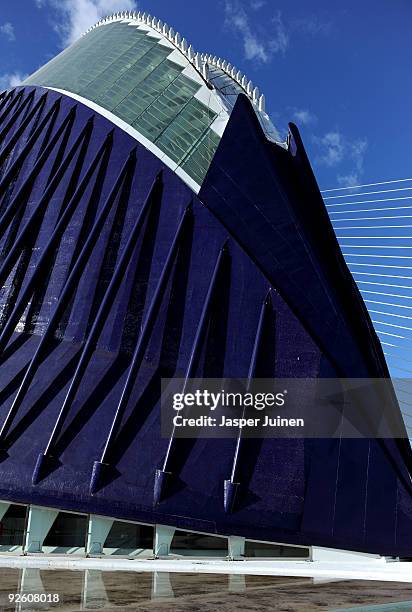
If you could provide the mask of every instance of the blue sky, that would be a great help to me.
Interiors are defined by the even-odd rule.
[[[411,120],[412,92],[410,60],[412,48],[411,36],[412,4],[409,0],[349,0],[343,3],[317,0],[310,2],[302,0],[219,0],[206,3],[177,0],[20,0],[16,2],[3,2],[0,17],[0,83],[3,88],[18,83],[21,78],[43,64],[100,17],[123,8],[145,10],[165,21],[186,36],[196,49],[223,57],[247,74],[266,96],[268,111],[279,130],[285,132],[289,119],[298,124],[321,188],[371,182],[412,176],[410,140],[412,136]]]

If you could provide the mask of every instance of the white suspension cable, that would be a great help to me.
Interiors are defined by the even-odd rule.
[[[407,395],[412,397],[412,393],[411,393],[405,389],[404,389],[398,385],[400,384],[398,382],[395,386],[396,395],[397,395],[401,392],[406,394]],[[391,365],[391,370],[395,369],[401,372],[405,372],[408,374],[412,374],[412,370],[399,366],[395,365]],[[411,387],[410,382],[407,387]],[[412,382],[412,377],[410,380],[411,384]],[[409,376],[408,379],[409,381]]]
[[[412,295],[410,296],[401,295],[388,293],[375,291],[361,289],[362,296],[364,294],[369,294],[385,296],[392,297],[400,298],[410,300],[412,300]]]
[[[328,208],[336,207],[340,206],[353,205],[359,204],[374,203],[392,201],[411,200],[412,196],[403,196],[405,197],[393,198],[376,199],[370,200],[366,200],[351,202],[328,204],[324,205]]]
[[[389,287],[391,288],[396,287],[394,288],[408,289],[412,290],[412,286],[399,285],[395,284],[385,283],[379,283],[371,281],[357,280],[357,284],[375,285],[381,287]],[[367,292],[366,290],[362,290],[362,292]],[[385,295],[393,295],[391,294],[382,294]],[[359,274],[366,274],[364,273],[356,273]],[[407,297],[405,296],[398,296],[401,297]],[[374,275],[377,276],[381,276],[379,275]],[[393,294],[394,296],[397,294]]]
[[[396,382],[395,386],[396,394],[401,393],[401,392],[408,396],[412,397],[412,392],[409,391],[409,389],[412,389],[412,378],[409,376],[402,375],[402,377],[398,375],[395,377],[393,376],[392,378],[396,378]],[[395,369],[408,374],[412,374],[412,370],[399,366],[391,365],[391,370]],[[406,383],[407,387],[408,388],[404,388],[399,385],[401,381]]]
[[[404,368],[401,366],[394,365],[390,367],[392,368],[391,369],[397,368],[396,369],[402,371],[400,372],[405,372],[408,374],[412,374],[412,370],[407,369],[409,368]],[[398,383],[395,388],[398,389],[399,387],[399,391],[403,391],[402,392],[412,396],[412,393],[410,393],[398,385],[400,384]]]
[[[403,219],[412,218],[412,215],[392,215],[388,216],[365,217],[353,218],[341,218],[335,219],[331,217],[331,222],[332,220],[333,225],[338,222],[357,221],[370,220],[375,220],[379,221],[383,219]],[[330,213],[333,214],[343,214],[341,213]],[[373,226],[370,227],[373,229]],[[393,226],[388,226],[391,227]]]
[[[407,309],[411,309],[412,311],[412,306],[398,305],[399,304],[388,303],[380,301],[372,300],[365,298],[364,301],[369,303],[383,305],[400,308]],[[393,317],[402,318],[412,319],[412,317],[406,315],[402,315],[394,313],[379,312],[379,311],[370,310],[370,312],[375,312],[373,313],[381,314]]]
[[[407,395],[410,395],[412,398],[412,380],[408,377],[406,380],[402,378],[398,378],[396,381],[396,389],[398,389]],[[401,383],[406,383],[406,387],[401,387]],[[412,370],[408,370],[408,372],[412,372]]]
[[[412,370],[398,366],[394,365],[390,369],[395,369],[401,372],[406,372],[408,376],[405,376],[405,374],[398,375],[391,377],[396,380],[394,386],[396,394],[398,398],[401,392],[410,398],[412,398],[412,392],[408,390],[412,389],[412,378],[410,375],[412,374]],[[406,382],[406,388],[403,388],[400,384],[400,382]]]
[[[373,257],[374,259],[378,258],[401,259],[412,259],[412,256],[400,255],[387,255],[367,254],[347,253],[343,253],[344,256],[357,257]],[[345,245],[346,249],[349,245]]]
[[[412,185],[411,187],[407,187],[394,189],[381,190],[375,191],[363,192],[352,194],[348,194],[333,196],[327,196],[322,199],[326,200],[335,199],[339,199],[347,197],[355,197],[367,195],[371,195],[383,193],[390,193],[394,192],[412,190]]]
[[[399,397],[398,393],[396,393],[398,402],[400,406],[402,415],[402,417],[407,418],[412,418],[412,414],[410,412],[406,412],[412,408],[412,404],[408,399],[410,398],[401,399],[403,398]]]
[[[384,335],[400,339],[408,340],[410,343],[410,338],[405,337],[400,335],[391,333],[376,329],[376,331],[378,334],[379,335]],[[375,322],[378,323],[380,322]]]
[[[397,329],[401,329],[407,331],[412,331],[412,328],[410,327],[398,325],[395,324],[377,320],[372,318],[372,321],[377,324],[386,326]],[[407,340],[411,340],[410,339],[409,337],[405,337],[399,336],[399,337]],[[377,313],[380,314],[387,315],[387,313]],[[407,317],[405,318],[409,318],[411,317]]]
[[[402,393],[410,397],[412,397],[412,392],[409,391],[403,388],[397,383],[395,386],[396,393],[397,395],[401,393]],[[412,370],[401,368],[395,366],[398,370],[409,372],[407,373],[412,373]],[[412,379],[410,379],[410,383],[408,385],[409,388],[412,388]]]
[[[374,229],[372,230],[379,229],[383,229],[404,228],[411,228],[412,226],[412,225],[406,224],[402,224],[404,225],[378,225],[371,227],[370,225],[366,226],[348,226],[344,227],[340,226],[341,227],[335,228],[337,229],[345,231],[351,229],[370,229],[368,230]]]
[[[381,310],[372,310],[372,309],[368,311],[372,313],[373,314],[377,314],[384,317],[390,317],[388,318],[396,317],[399,319],[407,319],[408,321],[412,321],[412,317],[408,317],[406,314],[405,316],[399,315],[393,315],[386,312],[382,312]],[[385,321],[377,321],[376,319],[372,319],[375,323],[379,323],[381,325],[388,325],[391,327],[396,327],[399,329],[404,329],[407,331],[412,331],[412,327],[410,327],[406,325],[396,325],[396,323],[388,323]]]
[[[396,382],[394,386],[396,392],[397,398],[401,392],[407,396],[412,398],[412,393],[408,390],[412,388],[412,378],[410,375],[412,374],[412,370],[398,366],[393,365],[390,369],[395,369],[401,372],[405,372],[409,375],[407,376],[404,374],[391,378],[396,378]],[[406,383],[407,388],[404,388],[399,385],[401,381]]]
[[[364,187],[368,187],[380,185],[392,184],[401,183],[405,182],[412,181],[412,178],[405,178],[407,179],[402,179],[385,181],[359,185],[344,187],[329,189],[321,190],[321,193],[331,192],[345,190],[356,189]]]
[[[412,269],[412,267],[410,266],[398,266],[387,264],[374,264],[366,263],[350,262],[346,262],[348,265],[353,266],[359,266],[383,268],[405,269]],[[396,277],[399,278],[410,278],[408,277]],[[377,275],[380,276],[382,275]]]
[[[392,207],[387,207],[373,208],[353,210],[337,211],[333,211],[329,212],[329,215],[348,214],[355,214],[363,212],[374,212],[392,210],[399,210],[412,209],[412,206],[396,206]]]
[[[400,362],[400,363],[404,363],[404,362],[412,364],[412,359],[409,359],[402,357],[402,359],[398,356],[400,355],[392,355],[394,354],[384,352],[385,356],[387,356],[390,358]],[[411,396],[412,394],[412,386],[411,388]],[[412,350],[410,351],[411,353],[412,351]]]
[[[390,314],[386,312],[382,312],[381,310],[369,310],[370,313],[379,315],[391,319],[395,317],[398,319],[407,319],[407,321],[412,321],[412,317],[408,317],[407,315],[398,315]],[[379,323],[382,325],[388,325],[391,327],[396,327],[399,329],[404,329],[407,331],[412,331],[412,327],[405,325],[396,325],[396,323],[388,323],[385,321],[379,321],[375,320],[375,323]]]
[[[412,246],[408,245],[360,245],[344,244],[340,247],[350,248],[375,249],[375,248],[382,249],[411,249]],[[340,237],[336,236],[339,240],[343,240],[364,239],[368,240],[381,239],[398,239],[398,237],[394,237],[392,236],[388,237],[382,236],[344,236]],[[412,240],[412,237],[399,237],[399,238]]]
[[[399,393],[401,392],[407,395],[412,397],[412,393],[403,388],[399,384],[400,376],[402,376],[402,382],[406,378],[407,380],[405,381],[409,388],[411,389],[412,377],[408,376],[405,376],[405,372],[408,375],[412,375],[412,370],[398,365],[391,364],[390,368],[392,372],[396,370],[397,371],[403,373],[397,376],[398,381],[395,385],[395,389],[397,397],[399,398]]]
[[[396,381],[395,389],[400,392],[404,393],[404,394],[409,396],[412,397],[412,378],[408,377],[406,377],[398,378],[397,376]],[[401,386],[400,385],[401,382],[406,384],[406,388]],[[412,373],[412,370],[406,369],[404,370],[408,372],[408,373]],[[402,368],[397,368],[400,369]]]
[[[378,274],[370,272],[360,272],[355,270],[351,273],[354,275],[370,276],[372,277],[387,278],[410,280],[412,281],[412,277],[406,276],[396,275],[392,275]],[[398,285],[387,284],[386,286],[393,286],[403,288],[412,288],[408,286]],[[378,285],[380,284],[384,285],[384,283],[377,283],[366,281],[356,281],[361,282],[369,284],[374,284]]]
[[[384,181],[355,186],[322,190],[327,209],[348,266],[357,282],[381,342],[392,373],[396,371],[399,376],[412,375],[412,350],[411,346],[412,320],[412,295],[405,294],[412,290],[412,266],[404,261],[412,258],[412,232],[407,235],[397,236],[398,230],[412,228],[412,195],[404,192],[412,192],[412,178],[389,181]],[[410,393],[400,387],[398,399],[406,418],[412,421],[412,387]],[[387,312],[375,309],[379,304],[396,312]],[[403,304],[387,302],[386,297],[405,302]],[[404,289],[402,293],[398,294],[391,292],[394,288]],[[375,263],[359,263],[364,257]],[[366,199],[365,197],[378,195],[385,197]],[[354,223],[361,223],[369,221],[368,225],[350,225]],[[360,236],[352,235],[359,230],[364,230]],[[361,191],[367,187],[377,187],[377,189]],[[393,265],[395,261],[407,265]],[[391,185],[387,188],[379,188],[383,185]],[[402,254],[402,249],[411,255]],[[402,187],[400,183],[411,183]],[[385,265],[386,259],[393,261]],[[390,274],[388,270],[393,270],[395,274]],[[406,285],[399,280],[408,281]],[[406,352],[409,358],[402,356]],[[397,314],[403,312],[409,314]]]
[[[396,390],[396,394],[398,395],[402,393],[409,397],[412,397],[412,393],[409,392],[405,389],[404,389],[397,384],[395,388]],[[405,369],[408,373],[412,373],[412,370],[409,370]],[[398,368],[396,369],[403,370],[403,368],[402,368]],[[412,383],[412,378],[411,381]]]
[[[408,398],[411,398],[412,397],[412,393],[408,392],[407,390],[402,388],[398,385],[395,386],[397,396],[401,393],[405,394]],[[410,374],[412,373],[410,370],[405,370],[406,371]],[[398,369],[402,371],[403,371],[403,369],[401,368],[396,368]],[[412,379],[408,379],[410,380],[411,383],[412,381]],[[409,382],[409,387],[411,386]]]
[[[412,378],[403,376],[402,381],[406,378],[408,379],[406,381],[407,387],[406,389],[400,386],[399,382],[401,377],[397,376],[397,382],[395,385],[396,394],[399,398],[399,394],[402,393],[407,396],[412,398],[412,392],[408,390],[412,388]],[[395,365],[391,365],[391,370],[395,369],[408,374],[412,374],[412,370],[404,367]]]
[[[398,391],[406,394],[407,396],[412,397],[412,393],[411,393],[400,387],[396,386],[396,390],[400,390]],[[403,377],[405,378],[409,388],[411,387],[412,379],[412,378],[408,377]],[[405,370],[409,373],[411,373],[411,371],[409,370]],[[401,401],[406,402],[406,398]]]
[[[407,347],[403,347],[398,345],[392,344],[387,342],[381,341],[382,346],[387,346],[401,350],[404,352],[412,353],[412,349]],[[383,333],[385,332],[380,332]]]

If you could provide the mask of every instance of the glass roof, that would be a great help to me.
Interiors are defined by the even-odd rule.
[[[210,67],[210,82],[216,81],[212,87],[181,52],[165,38],[149,27],[126,20],[114,20],[92,29],[83,37],[27,79],[23,84],[45,86],[75,94],[97,105],[123,121],[154,145],[153,151],[163,153],[162,159],[173,169],[180,169],[199,187],[202,183],[228,120],[236,98],[243,88],[217,67]],[[278,135],[268,119],[263,114],[263,127],[275,141]]]

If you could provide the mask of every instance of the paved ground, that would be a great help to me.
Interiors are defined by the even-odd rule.
[[[370,581],[341,581],[317,582],[310,578],[271,576],[256,576],[213,574],[196,574],[157,572],[120,572],[92,570],[80,571],[0,568],[0,610],[6,612],[18,610],[55,610],[61,612],[75,612],[83,610],[127,611],[131,610],[165,612],[232,612],[236,611],[263,612],[267,611],[300,612],[326,611],[400,602],[411,602],[409,607],[385,609],[412,610],[412,584]],[[58,593],[61,601],[57,604],[8,604],[8,596],[15,593],[24,594]]]

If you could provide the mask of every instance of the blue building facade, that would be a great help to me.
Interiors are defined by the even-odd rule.
[[[287,143],[276,143],[277,134],[264,112],[264,98],[233,68],[193,52],[163,24],[150,18],[123,14],[102,23],[22,86],[2,95],[0,111],[0,276],[2,289],[0,329],[0,501],[210,534],[302,546],[321,546],[393,556],[412,554],[411,522],[412,516],[411,452],[408,439],[244,439],[238,459],[235,491],[230,482],[236,439],[175,439],[172,445],[160,435],[160,379],[176,377],[248,377],[252,355],[256,355],[255,378],[389,378],[381,346],[359,292],[342,255],[296,127],[290,124]],[[89,81],[76,91],[63,91],[58,62],[64,60],[70,78],[81,80],[84,64],[72,75],[81,54],[98,43],[95,32],[115,27],[112,62],[124,62],[124,53],[137,53],[132,38],[123,44],[119,28],[132,32],[137,23],[161,33],[156,40],[172,39],[190,64],[172,78],[173,88],[186,87],[187,99],[177,101],[179,90],[168,91],[180,109],[164,119],[162,136],[150,130],[150,105],[159,104],[170,83],[149,95],[149,84],[137,78],[130,106],[146,96],[146,109],[134,120],[101,101],[108,92]],[[203,89],[212,87],[212,75],[225,81],[232,72],[233,92],[225,117],[204,102]],[[193,111],[193,124],[204,121],[195,138],[181,116]],[[193,69],[202,80],[196,92],[183,81]],[[141,57],[155,46],[139,39]],[[402,421],[399,407],[393,394],[393,418]],[[85,101],[86,87],[96,92],[96,100]]]

